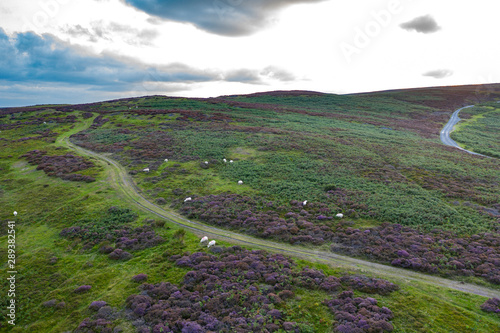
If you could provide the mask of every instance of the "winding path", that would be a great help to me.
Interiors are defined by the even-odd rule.
[[[500,298],[500,290],[493,289],[472,284],[464,283],[443,278],[424,274],[408,270],[336,254],[328,251],[281,243],[265,240],[210,226],[186,219],[173,211],[164,209],[147,200],[136,186],[125,168],[105,154],[100,154],[75,145],[68,140],[69,136],[90,126],[91,120],[68,132],[64,133],[57,139],[56,144],[68,147],[82,155],[95,158],[101,162],[105,169],[110,186],[114,187],[123,200],[138,207],[142,210],[150,212],[160,217],[185,228],[199,235],[206,235],[235,244],[250,245],[255,248],[281,253],[311,261],[321,262],[362,272],[368,272],[387,277],[402,280],[406,283],[410,282],[429,284],[437,287],[448,288],[482,296]]]
[[[470,105],[461,108],[455,111],[448,122],[440,133],[440,138],[443,144],[450,146],[455,147],[470,154],[482,156],[487,157],[489,157],[478,153],[477,153],[461,148],[455,141],[450,138],[450,135],[453,130],[453,127],[461,120],[458,116],[459,112],[467,108],[474,107],[474,105]]]

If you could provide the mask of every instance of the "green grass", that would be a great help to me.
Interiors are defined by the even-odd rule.
[[[464,120],[458,124],[455,131],[450,136],[456,141],[464,148],[478,153],[497,158],[500,158],[500,109],[489,107],[476,107],[463,110],[460,115],[461,117],[469,119]]]
[[[431,228],[437,226],[471,232],[490,229],[491,220],[471,208],[451,205],[451,201],[465,199],[444,197],[440,185],[469,177],[474,185],[471,198],[484,204],[498,199],[494,184],[499,181],[498,165],[495,161],[475,160],[471,156],[457,161],[458,153],[446,151],[432,139],[422,138],[416,133],[405,129],[383,130],[380,126],[389,125],[388,118],[406,119],[411,112],[426,113],[428,108],[405,105],[401,102],[351,97],[328,96],[318,97],[253,99],[252,102],[271,103],[317,112],[362,115],[368,121],[384,119],[376,125],[338,117],[325,118],[295,113],[277,113],[266,110],[249,110],[185,99],[145,98],[125,102],[103,103],[101,107],[109,111],[126,110],[130,107],[201,110],[208,113],[225,112],[238,120],[229,124],[238,130],[226,131],[220,126],[191,121],[181,130],[169,126],[177,124],[176,115],[141,116],[136,117],[120,113],[105,116],[111,120],[101,128],[90,131],[94,142],[104,144],[135,141],[152,124],[162,126],[178,143],[179,153],[197,157],[189,162],[173,159],[148,174],[140,173],[133,177],[141,190],[151,198],[175,199],[172,190],[177,188],[200,195],[228,192],[268,197],[284,204],[293,199],[324,200],[324,187],[331,185],[357,193],[358,200],[377,212],[377,217],[353,219],[354,227],[370,227],[386,220]],[[134,258],[125,262],[112,261],[97,251],[97,246],[85,251],[80,243],[58,236],[62,229],[83,221],[103,222],[105,212],[112,206],[132,209],[138,218],[129,225],[141,225],[145,219],[158,218],[134,207],[111,187],[106,169],[100,164],[90,171],[98,180],[93,183],[71,182],[48,176],[18,157],[33,149],[47,150],[51,154],[64,154],[67,150],[55,149],[63,145],[63,139],[91,123],[78,117],[78,122],[72,130],[72,124],[50,124],[52,131],[60,134],[55,144],[40,140],[13,141],[26,136],[36,136],[40,126],[30,125],[0,132],[0,137],[10,141],[0,141],[0,219],[5,227],[6,220],[13,220],[12,211],[20,212],[16,218],[18,315],[15,328],[3,326],[0,331],[23,332],[62,332],[75,329],[79,322],[92,314],[87,308],[92,301],[104,300],[121,311],[128,296],[138,292],[136,283],[131,282],[131,277],[140,273],[147,273],[149,284],[164,281],[179,283],[187,271],[165,260],[172,252],[199,251],[198,236],[188,232],[180,239],[173,236],[179,228],[169,223],[154,230],[168,241],[156,247],[132,253]],[[377,296],[380,305],[389,307],[394,313],[395,332],[496,332],[500,324],[499,316],[482,312],[478,307],[486,298],[414,282],[393,279],[402,289],[388,296]],[[333,316],[321,302],[332,295],[298,289],[299,297],[282,305],[288,320],[306,322],[303,332],[332,332]],[[14,118],[0,118],[2,124],[28,120],[35,116],[48,115],[53,111],[41,107],[39,113],[17,113]],[[297,259],[298,269],[307,266],[322,269],[328,274],[344,274],[344,269]],[[499,121],[489,110],[476,124],[483,129]],[[273,128],[283,132],[245,132],[242,126],[259,126]],[[41,304],[52,299],[66,302],[64,309],[46,308]],[[136,126],[137,133],[124,134],[117,131],[117,124]],[[120,157],[131,164],[128,170],[139,170],[149,163],[135,164],[124,152]],[[220,163],[207,169],[200,168],[199,162],[215,157]],[[74,294],[72,290],[83,284],[93,285],[90,293]],[[0,232],[1,258],[6,259],[6,237],[4,231]],[[134,332],[131,322],[121,319],[120,326],[127,332]],[[0,314],[4,321],[7,298],[2,296]],[[234,159],[233,165],[222,165],[221,158]],[[152,178],[160,176],[166,170],[169,174],[155,183]],[[430,179],[438,182],[434,188],[426,188]],[[456,133],[469,131],[467,124]],[[52,257],[59,258],[55,263],[49,263]],[[489,138],[496,138],[492,129]],[[245,185],[236,185],[241,178]],[[2,279],[2,291],[7,282]]]
[[[228,100],[291,108],[286,112],[267,109],[247,108],[180,99],[164,99],[157,97],[137,101],[152,108],[179,109],[186,103],[185,108],[209,114],[218,111],[231,117],[236,121],[227,123],[208,123],[191,120],[182,122],[176,120],[175,112],[152,116],[117,114],[109,114],[110,121],[101,128],[87,132],[92,135],[87,142],[98,144],[104,143],[123,142],[131,144],[115,156],[131,169],[139,171],[153,161],[144,159],[141,164],[134,164],[130,155],[132,143],[158,130],[146,124],[159,124],[160,129],[173,140],[171,161],[182,164],[183,173],[174,172],[151,182],[151,178],[160,176],[158,172],[135,177],[143,190],[165,189],[151,194],[150,198],[162,197],[173,198],[171,191],[177,188],[198,195],[231,191],[268,197],[272,200],[284,203],[294,200],[324,201],[322,187],[332,183],[347,191],[358,191],[357,201],[367,207],[361,214],[370,212],[379,223],[387,221],[430,230],[437,227],[467,234],[491,230],[494,220],[471,207],[454,207],[453,202],[471,201],[488,208],[500,199],[494,183],[500,181],[499,165],[493,161],[482,161],[445,150],[438,140],[437,134],[434,138],[421,137],[420,132],[412,129],[412,124],[425,122],[417,120],[435,112],[433,108],[405,102],[390,97],[325,95],[321,96],[270,97],[233,97]],[[198,163],[210,159],[220,161],[224,158],[235,160],[234,168],[217,166],[208,170],[199,169]],[[133,124],[134,130],[125,138],[116,130],[119,123],[123,128]],[[239,180],[244,180],[245,188],[231,186]],[[468,188],[464,193],[462,179],[467,179]],[[188,163],[181,161],[185,156],[197,162]],[[427,100],[421,96],[414,101]],[[331,208],[339,208],[331,202]],[[430,95],[431,100],[439,99]]]

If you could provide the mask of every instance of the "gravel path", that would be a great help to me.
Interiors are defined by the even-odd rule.
[[[459,112],[466,108],[474,107],[474,105],[470,105],[461,108],[455,111],[452,115],[452,116],[448,122],[440,133],[440,138],[443,144],[450,146],[455,147],[461,150],[470,154],[487,157],[489,157],[484,155],[467,150],[464,149],[459,146],[455,141],[450,138],[450,135],[453,130],[453,127],[461,120],[458,116]]]

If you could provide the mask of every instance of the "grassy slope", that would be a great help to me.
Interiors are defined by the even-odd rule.
[[[112,113],[106,116],[111,120],[99,128],[88,132],[87,142],[90,146],[123,143],[124,152],[116,155],[130,170],[140,171],[152,161],[145,158],[135,158],[129,153],[135,143],[146,137],[156,144],[165,139],[157,136],[159,130],[173,140],[165,152],[166,156],[174,155],[172,161],[160,166],[147,175],[140,173],[135,178],[137,183],[154,198],[175,199],[170,190],[177,188],[200,195],[229,191],[264,196],[276,201],[286,203],[294,199],[323,201],[324,186],[333,186],[357,193],[356,200],[367,206],[358,213],[364,217],[356,221],[363,225],[385,221],[429,229],[437,226],[463,233],[471,233],[490,230],[495,221],[484,214],[459,203],[470,200],[486,207],[499,201],[498,192],[493,184],[500,179],[499,166],[496,161],[480,160],[470,156],[457,156],[457,152],[440,144],[437,133],[449,115],[434,108],[377,96],[315,96],[271,97],[266,95],[255,97],[232,97],[214,104],[198,101],[183,104],[184,100],[155,98],[139,100],[138,105],[147,112],[143,115]],[[220,111],[232,118],[227,124],[193,120],[180,122],[176,120],[178,115],[146,113],[155,109],[177,110],[183,106],[210,116]],[[197,162],[213,158],[220,161],[225,157],[237,160],[233,168],[216,167],[201,171]],[[131,134],[118,134],[116,124],[132,129]],[[106,106],[111,110],[124,108],[117,101],[114,107]],[[235,183],[241,179],[246,185],[240,189]],[[183,156],[195,160],[181,162]],[[341,207],[332,204],[332,208],[346,210]],[[178,171],[171,171],[174,165],[178,165]],[[468,182],[464,191],[464,178]]]
[[[424,283],[430,283],[436,286],[453,288],[457,290],[470,291],[478,295],[493,297],[499,297],[497,288],[486,283],[486,289],[473,284],[467,284],[437,277],[379,264],[331,253],[327,246],[319,247],[292,245],[285,243],[266,240],[199,223],[180,216],[176,211],[166,207],[162,208],[148,200],[141,194],[141,189],[137,187],[124,167],[111,159],[100,154],[86,150],[69,143],[71,148],[84,156],[94,157],[105,162],[111,169],[107,168],[110,172],[108,178],[109,184],[123,196],[124,203],[137,207],[145,211],[153,213],[158,216],[197,233],[205,235],[211,238],[222,239],[238,245],[250,245],[254,248],[279,252],[299,258],[305,258],[311,261],[324,262],[329,262],[340,267],[349,268],[354,266],[361,270],[365,270],[375,274],[382,274],[387,277],[403,278]],[[243,191],[241,186],[232,185],[236,190]],[[480,280],[473,280],[473,283],[485,284]]]
[[[460,144],[463,148],[489,156],[500,158],[500,110],[495,102],[483,107],[477,107],[465,110],[460,113],[460,117],[464,120],[457,125],[455,131],[450,135],[454,140]]]
[[[90,313],[85,309],[91,301],[101,299],[119,308],[123,307],[125,298],[136,291],[136,285],[129,281],[131,276],[144,272],[148,274],[152,283],[162,281],[179,282],[185,271],[165,262],[161,254],[169,247],[170,243],[136,253],[133,260],[123,263],[112,262],[95,250],[82,252],[79,246],[57,236],[61,229],[84,217],[93,217],[113,205],[122,206],[125,200],[112,190],[108,184],[104,170],[97,168],[94,172],[101,172],[97,182],[91,184],[70,182],[48,177],[40,171],[16,158],[31,149],[47,149],[56,153],[55,146],[39,140],[30,140],[3,146],[0,153],[2,173],[0,187],[1,218],[5,221],[14,209],[21,213],[16,219],[18,227],[18,284],[20,308],[18,325],[14,331],[61,332],[73,328]],[[393,280],[401,286],[402,290],[387,297],[378,297],[382,304],[392,309],[396,315],[394,322],[397,332],[435,332],[466,331],[491,332],[496,330],[500,322],[496,316],[483,313],[478,309],[484,298],[410,282]],[[316,294],[304,294],[301,301],[295,300],[289,303],[291,319],[305,318],[315,326],[317,332],[328,331],[333,317],[319,304],[327,295],[320,292]],[[230,156],[259,161],[259,154],[250,148],[230,148]],[[227,181],[228,176],[220,176],[212,190],[225,191],[229,190],[246,192],[250,189],[238,187]],[[285,129],[301,129],[299,119],[293,124],[291,115],[273,122],[274,114],[262,123],[282,124]],[[67,305],[64,310],[54,310],[45,308],[40,304],[54,298],[65,301]],[[197,250],[197,237],[188,233],[185,237],[183,250]],[[73,288],[88,283],[94,287],[89,294],[77,295],[72,293]],[[25,135],[26,128],[0,132],[1,137],[11,138]],[[175,225],[156,231],[174,243]],[[200,191],[213,182],[202,180],[193,190]],[[313,264],[332,274],[338,274],[339,270],[323,265]],[[171,180],[179,183],[174,186],[187,186],[189,181],[185,182],[178,176]],[[62,133],[69,130],[69,125],[57,126],[57,132]],[[140,215],[138,221],[154,217],[136,210]],[[53,255],[59,258],[56,264],[47,263]],[[126,331],[131,330],[130,323],[122,323]],[[149,185],[143,179],[139,178],[146,191]],[[196,170],[196,164],[184,166]],[[6,237],[2,235],[0,243],[5,244]],[[199,142],[195,141],[190,143],[195,148]],[[199,178],[196,171],[191,180]],[[2,257],[5,258],[5,249],[1,248]],[[356,135],[363,135],[364,130],[359,130]],[[319,323],[322,318],[327,324]],[[347,127],[357,125],[341,124]],[[180,102],[180,106],[190,107]],[[210,174],[203,177],[210,179]]]

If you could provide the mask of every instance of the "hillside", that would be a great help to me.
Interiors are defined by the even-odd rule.
[[[280,91],[202,99],[150,96],[79,105],[49,105],[0,109],[0,196],[3,245],[8,244],[8,221],[15,221],[16,251],[17,324],[14,328],[4,321],[1,330],[17,332],[112,332],[118,328],[125,332],[333,332],[384,331],[405,332],[494,332],[500,327],[499,315],[485,311],[493,307],[483,295],[500,295],[500,169],[498,139],[500,85],[411,89],[339,96],[305,91]],[[477,156],[440,144],[439,132],[457,107],[476,104],[460,114],[464,120],[452,136],[460,145],[493,158]],[[369,261],[417,272],[413,281],[403,273],[385,274],[383,269],[368,266]],[[477,288],[477,295],[441,287],[455,280]],[[327,259],[325,253],[361,259],[359,266]],[[198,243],[204,232],[217,239],[217,246],[209,248]],[[7,297],[1,301],[2,318],[6,318]],[[281,253],[274,253],[270,244],[280,244]],[[5,245],[0,250],[5,259],[10,253]]]

